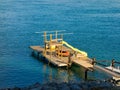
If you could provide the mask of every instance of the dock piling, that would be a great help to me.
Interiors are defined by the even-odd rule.
[[[72,59],[72,54],[70,52],[70,55],[68,57],[68,66],[66,67],[70,68],[72,64],[72,60],[71,57]]]
[[[88,69],[85,69],[85,80],[87,80],[88,73]]]
[[[46,55],[46,40],[47,42],[46,32],[44,32],[44,55]]]
[[[94,57],[92,60],[92,65],[94,66],[96,62],[96,59]]]

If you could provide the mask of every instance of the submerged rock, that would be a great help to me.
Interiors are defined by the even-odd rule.
[[[67,82],[69,83],[63,82],[60,83],[56,82],[49,82],[42,84],[38,83],[38,82],[34,84],[27,87],[22,88],[18,87],[10,88],[0,89],[1,90],[120,90],[120,87],[114,86],[115,85],[109,82],[99,81],[85,81],[83,82]]]
[[[77,84],[74,84],[70,85],[70,90],[82,90],[82,88]]]

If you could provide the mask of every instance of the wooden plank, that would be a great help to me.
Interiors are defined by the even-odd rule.
[[[44,50],[45,49],[39,46],[30,46],[31,49],[38,52],[43,52]]]
[[[67,62],[64,61],[66,60],[63,60],[52,55],[50,58],[50,55],[47,55],[45,56],[47,59],[48,60],[53,64],[56,66],[60,67],[67,66]]]
[[[90,61],[90,58],[83,56],[85,57],[73,58],[72,62],[73,60],[73,64],[74,63],[87,69],[91,71],[93,68],[93,66]]]
[[[78,60],[73,60],[73,63],[75,63],[85,68],[93,68],[93,66],[90,62],[89,64],[89,61],[77,59]]]

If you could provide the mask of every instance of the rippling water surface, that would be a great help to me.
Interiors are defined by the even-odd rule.
[[[75,47],[82,50],[86,51],[91,58],[94,57],[98,60],[108,60],[115,59],[120,61],[120,0],[58,0],[4,0],[0,0],[0,88],[18,86],[22,86],[30,85],[36,82],[42,83],[53,80],[62,81],[78,81],[82,80],[83,75],[83,71],[80,67],[73,66],[71,70],[68,71],[63,69],[58,69],[54,67],[49,66],[46,64],[30,56],[31,51],[28,47],[31,45],[41,45],[43,42],[43,37],[39,34],[34,33],[36,32],[43,31],[48,30],[46,31],[59,30],[66,30],[67,33],[75,33],[72,35],[65,35],[63,39]],[[97,72],[89,73],[89,78],[99,79],[103,79],[107,77],[106,75],[101,72],[95,71]]]

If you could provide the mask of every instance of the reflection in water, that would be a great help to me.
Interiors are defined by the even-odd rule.
[[[74,66],[70,69],[67,70],[66,68],[59,68],[47,65],[48,64],[44,64],[43,67],[43,71],[44,77],[46,81],[44,82],[49,81],[65,82],[76,81],[80,81],[80,78],[81,76],[84,77],[84,75],[85,74],[81,73],[82,69],[77,67],[74,67]]]
[[[85,68],[79,66],[74,64],[72,66],[70,69],[63,68],[59,68],[55,67],[50,64],[50,65],[46,63],[42,62],[42,60],[39,61],[43,63],[43,66],[41,68],[43,72],[43,74],[42,72],[44,78],[43,79],[44,82],[48,82],[49,80],[49,82],[53,81],[60,82],[68,82],[75,81],[73,82],[84,80],[85,78]],[[108,75],[107,75],[104,73],[100,71],[96,70],[92,71],[94,72],[88,71],[88,80],[99,80],[97,79],[101,80],[101,78],[104,79],[109,78]]]
[[[73,72],[77,74],[77,76],[83,79],[84,79],[84,77],[85,73],[84,75],[85,69],[79,66],[75,65],[73,65],[72,70]]]

